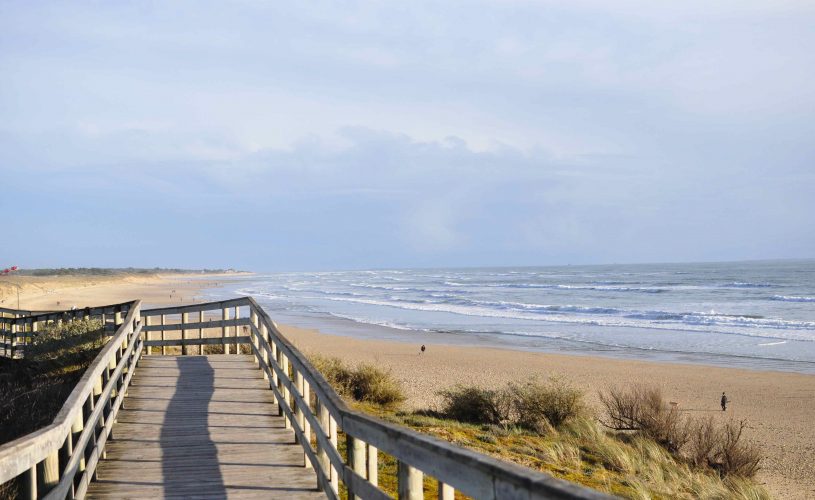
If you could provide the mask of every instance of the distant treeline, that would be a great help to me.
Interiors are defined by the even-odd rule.
[[[160,273],[169,274],[208,273],[216,273],[237,272],[233,269],[196,269],[162,268],[158,267],[152,268],[136,268],[132,267],[122,268],[86,268],[53,268],[31,269],[21,269],[14,272],[18,275],[31,276],[64,276],[68,275],[93,276],[106,275],[104,276],[127,274],[156,274]]]

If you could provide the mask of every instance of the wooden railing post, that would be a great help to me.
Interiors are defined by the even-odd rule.
[[[74,431],[72,426],[72,428],[59,451],[59,461],[60,465],[59,468],[60,476],[64,471],[73,454],[73,440]],[[73,482],[68,492],[68,498],[73,499],[74,495],[73,486]]]
[[[423,500],[423,475],[421,471],[401,461],[398,461],[398,500]]]
[[[331,444],[334,449],[337,449],[338,443],[336,421],[329,413],[328,417],[329,439]],[[338,494],[339,490],[339,477],[338,472],[334,466],[330,462],[330,481],[331,487],[335,494]]]
[[[319,429],[324,435],[329,436],[329,431],[328,412],[320,400],[319,396],[316,396],[315,411],[319,425]],[[330,474],[328,458],[327,454],[320,443],[318,438],[316,445],[316,452],[318,461],[320,468],[326,477],[330,479]],[[317,485],[318,490],[322,491],[323,487],[322,482],[318,480]]]
[[[16,335],[17,327],[16,323],[12,323],[10,331],[10,358],[13,359],[15,358],[16,342]]]
[[[268,330],[264,322],[260,322],[260,328],[261,336],[263,340],[263,348],[260,350],[261,342],[258,342],[258,349],[261,355],[261,357],[265,365],[271,367],[269,364],[269,357],[267,348],[266,348],[269,344],[269,335]],[[267,372],[263,369],[262,374],[264,380],[268,382],[268,376]]]
[[[204,355],[205,353],[204,348],[205,346],[202,342],[198,347],[198,355]],[[204,312],[202,309],[199,313],[199,324],[204,322],[205,318]],[[198,332],[198,338],[203,340],[203,327],[199,327]]]
[[[348,461],[353,471],[362,477],[366,477],[366,445],[361,439],[355,438],[349,434],[346,434],[346,443],[348,454]],[[352,483],[347,483],[349,494],[349,499],[358,500],[362,498],[355,494]]]
[[[302,396],[303,392],[303,376],[301,372],[297,370],[294,370],[295,386],[297,392]],[[303,408],[295,402],[295,416],[298,426],[302,431],[303,427],[304,417]],[[295,432],[295,443],[299,445],[299,440]]]
[[[188,348],[184,341],[187,338],[186,335],[187,330],[184,327],[185,324],[188,323],[188,317],[189,313],[183,311],[182,315],[182,319],[181,324],[182,324],[181,331],[182,347],[181,345],[182,355],[188,355]]]
[[[254,308],[250,307],[250,323],[255,329],[259,329],[258,326],[258,318],[256,312]],[[250,342],[254,345],[256,349],[259,347],[259,340],[255,334],[254,336],[254,329],[252,329],[250,333]],[[253,356],[253,361],[259,368],[259,359]]]
[[[59,450],[55,450],[41,463],[38,472],[38,491],[41,496],[49,492],[52,488],[58,484],[59,480]]]
[[[274,341],[270,341],[270,343],[272,354],[272,358],[279,367],[279,358],[277,345]],[[272,370],[272,384],[280,390],[280,385],[278,376],[277,371]],[[282,414],[282,409],[280,406],[280,401],[275,401],[278,405],[278,415]],[[276,399],[276,395],[272,397]]]
[[[307,380],[304,379],[302,385],[302,391],[301,393],[306,406],[303,411],[311,413],[311,410],[309,406],[311,397],[310,390],[310,386]],[[303,434],[305,438],[306,442],[310,444],[311,438],[311,426],[307,418],[303,418],[302,425]],[[312,465],[304,451],[304,468],[312,468]]]
[[[150,326],[151,321],[151,317],[146,315],[145,320],[145,326]],[[145,332],[145,339],[148,343],[150,340],[150,336],[151,332],[148,330],[146,331]],[[152,347],[148,346],[145,346],[146,350],[145,354],[149,356],[151,353]]]
[[[290,382],[291,380],[289,374],[289,361],[287,356],[281,351],[279,351],[281,359],[280,365],[284,375]],[[288,386],[281,381],[280,381],[282,388],[282,393],[284,400],[284,405],[291,407],[291,401],[290,392]],[[291,423],[284,413],[284,426],[287,430],[291,428]]]
[[[225,322],[229,319],[229,308],[222,308],[222,335],[224,351],[224,354],[230,354],[230,346],[226,341],[228,330],[227,332],[227,327]]]
[[[378,449],[368,443],[367,448],[367,473],[368,481],[375,486],[378,486]]]
[[[38,498],[37,485],[37,466],[35,465],[28,469],[28,470],[25,474],[23,485],[23,494],[22,498],[29,500],[35,500]]]
[[[238,342],[237,338],[239,335],[239,326],[237,323],[238,318],[239,320],[239,315],[240,311],[239,306],[234,306],[234,319],[236,320],[235,330],[235,355],[240,354],[240,345]]]
[[[162,327],[166,326],[166,315],[162,314],[161,317],[161,323]],[[164,328],[162,328],[161,333],[161,340],[164,341],[166,340],[166,333],[164,329]],[[162,355],[166,355],[167,349],[167,347],[163,344],[162,343],[161,350]]]
[[[438,483],[438,500],[454,500],[455,496],[455,491],[453,487],[440,481]]]

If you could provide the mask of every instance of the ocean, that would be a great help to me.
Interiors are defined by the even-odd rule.
[[[756,369],[815,373],[815,260],[757,262],[448,269],[413,269],[260,274],[227,280],[223,287],[206,292],[212,300],[235,295],[252,295],[278,322],[313,328],[342,335],[474,345],[488,345],[527,350],[707,364]]]

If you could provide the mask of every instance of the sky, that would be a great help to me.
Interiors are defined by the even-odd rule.
[[[702,261],[815,257],[815,1],[621,1],[206,2],[12,2],[0,0],[0,211],[5,235],[0,264],[27,267],[231,267],[255,271]]]

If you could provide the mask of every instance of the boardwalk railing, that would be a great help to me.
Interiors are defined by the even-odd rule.
[[[65,311],[31,311],[0,308],[0,357],[18,358],[23,356],[26,348],[43,328],[55,323],[62,323],[85,319],[97,319],[102,322],[109,334],[113,333],[117,325],[121,324],[121,318],[129,309],[132,303],[127,302],[119,304],[90,308],[76,309]]]
[[[438,499],[453,500],[455,489],[477,499],[572,499],[609,498],[603,494],[551,476],[481,454],[376,418],[348,407],[307,359],[285,338],[265,311],[250,297],[221,302],[147,310],[143,311],[146,353],[165,351],[173,345],[188,351],[192,346],[223,346],[224,353],[239,352],[238,347],[247,344],[274,395],[279,414],[285,419],[285,426],[293,431],[295,441],[303,448],[304,466],[314,469],[318,486],[331,500],[340,498],[340,483],[345,484],[350,498],[385,499],[391,498],[378,487],[378,464],[381,453],[390,455],[398,461],[398,497],[413,500],[423,498],[423,475],[430,475],[438,480]],[[345,433],[347,458],[338,450],[338,434],[341,430]],[[219,334],[206,336],[202,331],[208,328],[220,328]],[[171,340],[168,333],[182,331]]]
[[[24,473],[30,490],[38,485],[38,475],[48,478],[43,488],[50,490],[48,498],[82,497],[99,458],[143,346],[145,355],[209,353],[250,353],[274,395],[274,403],[303,452],[303,466],[315,470],[317,487],[330,499],[340,499],[340,483],[346,487],[349,498],[384,499],[392,498],[379,487],[379,458],[386,453],[397,461],[398,498],[414,500],[423,498],[423,476],[429,475],[438,481],[437,498],[452,500],[456,491],[477,499],[582,499],[609,498],[603,494],[540,472],[502,461],[384,421],[348,407],[315,368],[280,332],[277,326],[255,300],[247,297],[225,301],[140,311],[138,301],[132,306],[124,323],[91,367],[52,426],[0,448],[0,483]],[[345,433],[346,453],[341,453],[338,441],[339,432]]]
[[[67,316],[52,317],[53,312],[15,318],[29,325],[81,318],[87,312],[97,315],[111,315],[116,331],[96,357],[71,393],[52,423],[45,427],[0,447],[0,485],[16,478],[22,480],[23,498],[82,498],[95,472],[99,460],[105,456],[104,450],[142,350],[140,315],[140,301],[88,310],[69,311]],[[128,313],[122,318],[125,309]]]

